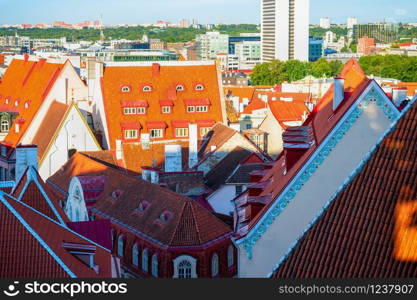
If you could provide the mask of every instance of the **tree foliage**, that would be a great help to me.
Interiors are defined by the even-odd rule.
[[[411,57],[396,55],[376,55],[374,56],[364,56],[360,58],[359,62],[361,66],[367,75],[374,75],[379,77],[390,78],[394,78],[400,80],[404,82],[417,82],[417,57]]]
[[[276,60],[258,65],[254,69],[251,78],[252,84],[257,85],[271,85],[280,84],[285,81],[289,81],[290,82],[302,79],[309,75],[317,77],[328,77],[335,76],[339,74],[343,66],[340,61],[334,61],[328,62],[323,58],[313,62],[303,62],[296,60],[292,60],[285,62],[283,62]]]

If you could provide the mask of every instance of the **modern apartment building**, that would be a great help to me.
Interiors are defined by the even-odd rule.
[[[286,61],[292,59],[297,59],[303,61],[308,61],[309,37],[309,0],[261,0],[261,28],[262,50],[262,61],[266,62],[275,59]]]
[[[322,18],[320,18],[320,27],[326,29],[330,29],[331,25],[330,18],[326,17]]]
[[[197,35],[196,39],[197,55],[200,60],[211,60],[216,59],[217,54],[222,53],[228,54],[229,42],[229,35],[225,34],[222,34],[218,32],[208,32],[205,34],[201,34]]]
[[[396,24],[381,22],[383,23],[366,24],[362,24],[354,25],[353,29],[353,33],[354,39],[357,42],[360,38],[365,37],[374,38],[376,42],[381,43],[392,43],[398,41],[398,32],[399,28],[398,24]]]

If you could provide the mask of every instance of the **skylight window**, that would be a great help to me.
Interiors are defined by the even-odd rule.
[[[151,204],[147,201],[144,201],[140,202],[140,203],[137,209],[136,210],[140,212],[144,212],[150,205]]]
[[[121,91],[121,92],[126,93],[130,92],[131,90],[129,86],[122,86]]]
[[[152,91],[152,87],[148,85],[143,87],[143,92],[151,92]]]
[[[176,87],[176,91],[184,91],[185,89],[185,87],[184,86],[180,84],[181,85],[177,85]]]
[[[158,220],[162,223],[165,224],[172,218],[173,214],[172,212],[168,211],[164,211],[160,216]]]
[[[204,90],[204,86],[201,84],[197,84],[195,88],[195,90],[200,91]]]

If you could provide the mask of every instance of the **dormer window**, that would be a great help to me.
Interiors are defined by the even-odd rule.
[[[123,191],[119,189],[118,189],[114,191],[113,191],[111,195],[112,199],[118,199],[123,193]]]
[[[202,84],[198,84],[195,86],[195,90],[198,91],[203,91],[204,90],[204,86]]]
[[[8,120],[2,120],[1,123],[1,132],[8,132],[10,128],[10,125]]]
[[[144,91],[142,92],[151,92],[152,91],[152,87],[148,85],[147,85],[145,86],[144,86],[142,90]]]
[[[171,106],[163,106],[162,108],[162,112],[163,114],[167,114],[171,113]]]
[[[5,104],[9,104],[9,98],[6,98],[5,100]]]
[[[14,104],[16,107],[19,105],[19,101],[16,100]]]
[[[29,107],[29,102],[27,102],[29,101],[25,102],[25,109],[28,109]]]
[[[142,212],[144,212],[150,205],[151,204],[147,201],[141,201],[137,209],[137,211]]]
[[[196,112],[195,111],[195,106],[188,106],[187,108],[187,112],[190,113]]]
[[[172,212],[168,211],[164,211],[160,216],[158,220],[162,223],[165,224],[171,219],[173,215]]]
[[[122,86],[121,91],[123,93],[127,93],[131,91],[131,88],[128,86]]]
[[[182,85],[180,84],[176,86],[176,91],[184,91],[185,89],[186,88]]]

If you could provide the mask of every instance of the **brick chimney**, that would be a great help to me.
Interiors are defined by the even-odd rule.
[[[160,74],[160,65],[157,63],[153,63],[152,66],[152,76],[154,77],[158,77]]]
[[[314,137],[313,132],[310,126],[298,126],[296,127],[289,127],[283,134],[284,149],[285,161],[285,167],[287,172],[291,169],[304,154],[314,143]]]
[[[28,167],[32,167],[38,170],[38,149],[36,145],[18,145],[16,148],[16,155],[15,176],[15,180],[16,184],[19,182]]]

